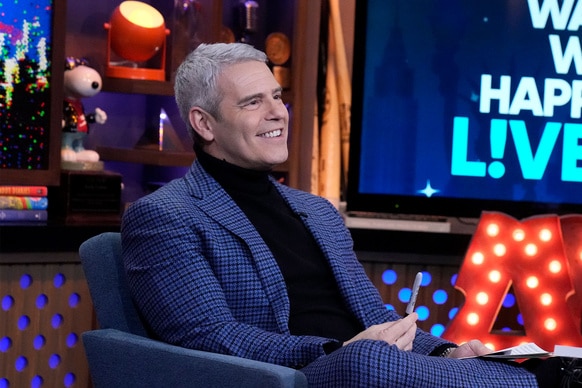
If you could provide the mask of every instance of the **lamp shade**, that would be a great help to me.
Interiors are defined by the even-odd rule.
[[[164,18],[160,12],[148,4],[138,1],[124,1],[113,11],[110,21],[110,39],[111,49],[118,55],[127,60],[139,62],[146,61],[153,57],[163,46],[167,32],[165,27]]]

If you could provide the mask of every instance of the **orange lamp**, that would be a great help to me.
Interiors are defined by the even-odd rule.
[[[123,1],[113,12],[109,23],[105,23],[104,27],[108,32],[107,61],[106,75],[111,77],[137,79],[154,80],[165,81],[166,43],[167,36],[170,32],[165,26],[164,18],[160,12],[150,5],[139,1]],[[144,67],[143,63],[155,57],[160,54],[160,61],[158,68]],[[111,62],[111,51],[123,59],[123,61]]]

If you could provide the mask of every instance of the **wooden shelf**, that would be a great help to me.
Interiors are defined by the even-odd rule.
[[[158,166],[190,166],[195,159],[195,154],[191,152],[160,151],[147,149],[134,149],[111,147],[97,147],[96,151],[99,153],[101,160],[106,161],[113,161],[144,164]],[[273,171],[280,172],[288,172],[289,165],[287,161],[273,168]]]
[[[174,96],[173,83],[166,81],[160,81],[140,80],[119,78],[105,77],[103,81],[103,86],[102,91],[107,92],[119,93],[142,94],[153,95]]]
[[[105,77],[103,83],[102,91],[115,93],[140,94],[170,96],[174,96],[173,82],[164,81],[158,81],[138,80],[117,78]],[[293,93],[289,90],[283,90],[283,101],[286,103],[293,104]]]
[[[96,151],[99,153],[101,159],[105,161],[115,161],[160,166],[190,166],[193,162],[195,158],[195,154],[191,152],[157,151],[159,150],[141,149],[134,149],[111,147],[97,147]]]

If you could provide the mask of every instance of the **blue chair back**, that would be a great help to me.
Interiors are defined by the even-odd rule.
[[[132,301],[126,277],[121,258],[121,238],[120,233],[108,232],[93,237],[83,242],[79,249],[80,257],[93,302],[100,328],[111,328],[147,337],[149,336]]]
[[[150,338],[132,301],[121,258],[121,238],[119,233],[108,232],[92,237],[84,242],[79,249],[80,256],[99,324],[101,329],[84,332],[82,336],[94,388],[125,387],[123,388],[162,387],[253,388],[258,387],[297,388],[307,388],[307,377],[300,371],[286,367],[238,357],[184,348],[161,342]]]

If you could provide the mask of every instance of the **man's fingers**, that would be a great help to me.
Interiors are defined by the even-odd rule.
[[[397,341],[402,338],[401,342],[411,342],[414,338],[416,330],[416,321],[418,317],[416,313],[414,313],[400,320],[392,322],[388,322],[381,325],[382,329],[380,333],[382,339],[386,342],[390,344],[397,344]]]
[[[410,327],[410,329],[399,338],[395,341],[395,345],[400,349],[405,350],[411,350],[415,336],[416,328],[414,324],[414,327]]]
[[[415,312],[414,312],[403,318],[403,320],[407,320],[411,322],[416,322],[418,319],[418,314]]]

